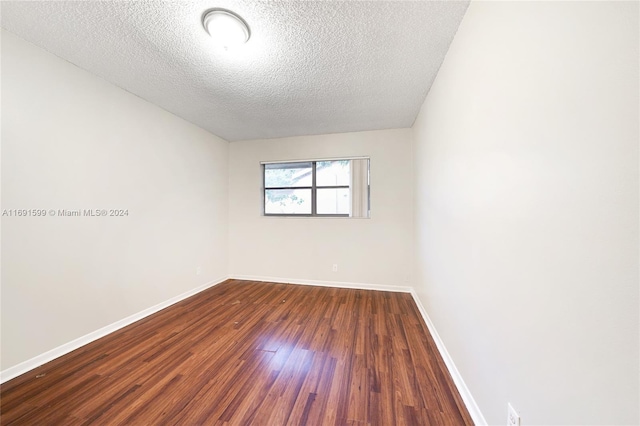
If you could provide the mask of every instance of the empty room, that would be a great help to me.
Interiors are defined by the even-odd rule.
[[[640,1],[142,1],[0,1],[1,284],[0,289],[0,425],[640,425]]]

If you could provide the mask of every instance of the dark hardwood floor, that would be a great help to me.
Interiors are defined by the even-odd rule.
[[[410,294],[229,280],[3,384],[0,389],[0,424],[5,425],[79,425],[83,424],[184,425],[218,424],[241,425],[365,425],[471,425],[471,420]]]

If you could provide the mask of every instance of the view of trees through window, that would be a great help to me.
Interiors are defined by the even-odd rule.
[[[329,161],[318,161],[264,164],[264,213],[268,215],[336,215],[347,216],[351,215],[352,160],[333,160]]]

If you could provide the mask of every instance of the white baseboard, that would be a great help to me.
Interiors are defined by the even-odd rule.
[[[225,281],[228,278],[211,281],[191,290],[113,323],[92,332],[21,363],[0,372],[0,383],[3,383],[27,372],[68,353],[124,327],[185,299],[215,285]]]
[[[326,281],[276,277],[255,276],[243,275],[235,275],[231,274],[230,279],[253,281],[293,284],[328,287],[356,289],[371,290],[396,292],[411,293],[413,289],[412,287],[402,286],[394,286],[374,284]]]
[[[410,293],[414,300],[431,334],[459,392],[475,424],[481,426],[487,426],[486,421],[460,374],[413,287],[357,283],[295,279],[276,277],[234,275],[230,277],[212,281],[104,327],[0,372],[0,383],[3,383],[70,352],[174,304],[213,286],[230,279],[306,285],[397,292]]]
[[[488,424],[481,412],[471,393],[466,385],[446,348],[435,327],[427,313],[418,296],[415,290],[412,287],[410,292],[424,320],[446,366],[456,386],[475,425],[480,426],[485,426]]]
[[[410,293],[414,300],[434,340],[442,358],[456,386],[475,425],[482,426],[486,426],[487,423],[478,406],[461,376],[428,315],[417,294],[413,287],[393,286],[370,284],[341,282],[309,280],[301,279],[292,279],[277,277],[251,276],[242,275],[231,275],[230,279],[254,281],[308,285],[330,287],[347,288],[372,290]]]

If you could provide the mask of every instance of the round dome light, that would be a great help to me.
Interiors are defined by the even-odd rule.
[[[247,42],[250,37],[250,30],[248,25],[240,16],[233,12],[222,8],[215,8],[206,11],[203,15],[202,23],[205,29],[215,42],[226,49],[230,47],[241,45]]]

